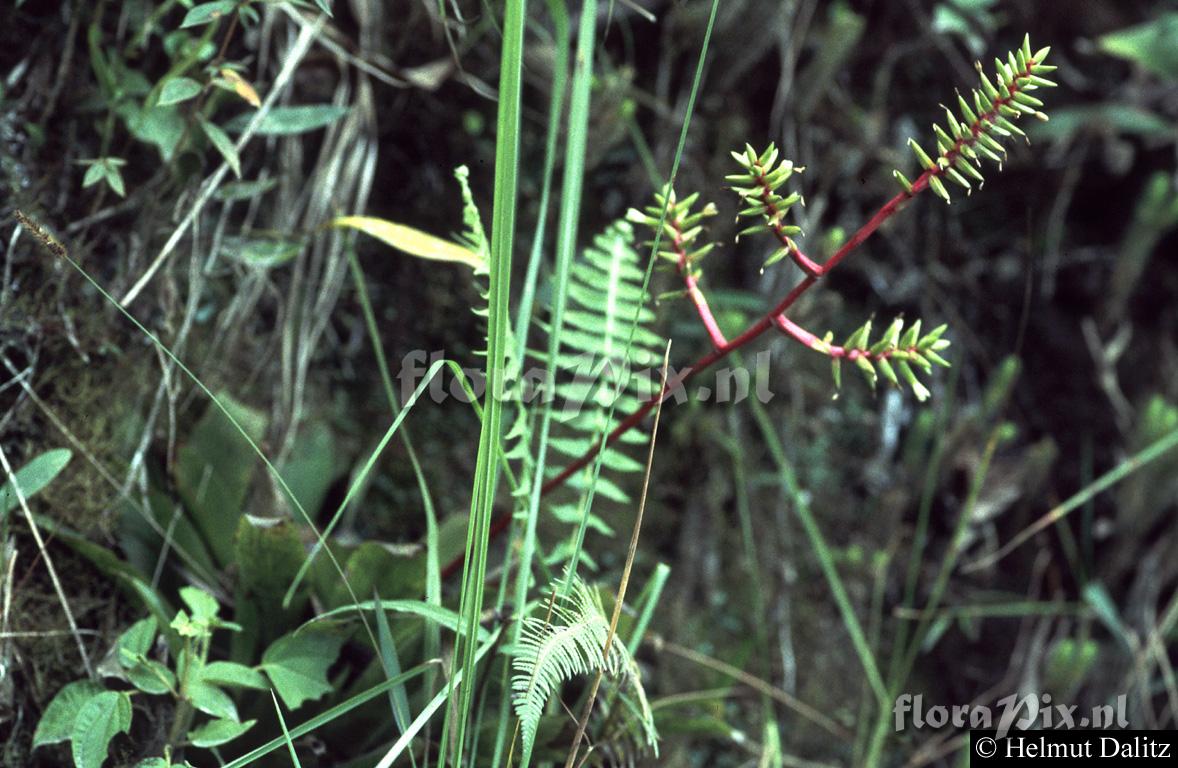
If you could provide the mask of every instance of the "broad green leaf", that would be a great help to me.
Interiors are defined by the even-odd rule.
[[[307,700],[316,699],[332,690],[327,678],[327,670],[334,662],[345,638],[337,633],[312,630],[305,630],[281,637],[270,646],[263,655],[262,669],[267,673],[283,703],[290,709],[295,709]]]
[[[240,159],[233,143],[221,128],[205,119],[201,118],[200,125],[202,130],[211,143],[223,157],[233,171],[236,177],[240,178],[241,174]]]
[[[221,745],[239,737],[251,728],[257,721],[252,719],[241,723],[225,719],[213,719],[190,731],[188,735],[189,743],[196,747],[205,748]]]
[[[235,705],[227,693],[220,688],[201,679],[190,682],[188,693],[191,704],[198,710],[217,718],[228,719],[236,722],[240,719]]]
[[[215,21],[234,10],[237,4],[236,0],[217,0],[213,2],[200,3],[189,10],[181,24],[181,28],[185,28],[202,25]]]
[[[90,698],[81,708],[74,723],[71,735],[72,753],[76,768],[100,768],[106,758],[110,742],[116,734],[129,732],[132,716],[132,709],[129,695],[123,692],[105,691]]]
[[[401,684],[422,675],[429,669],[433,668],[433,664],[421,664],[407,671],[396,678],[377,684],[314,716],[290,730],[290,738],[299,738],[341,718],[349,712],[381,695],[396,685]],[[285,736],[279,736],[225,764],[224,768],[244,768],[255,763],[261,757],[286,745]]]
[[[215,661],[207,664],[201,671],[199,677],[203,681],[217,685],[262,690],[268,690],[269,686],[261,673],[256,669],[232,662],[222,661]]]
[[[186,123],[176,106],[156,106],[144,109],[134,102],[124,102],[117,107],[116,111],[126,124],[128,130],[138,141],[155,145],[165,161],[171,160],[181,139],[185,135]]]
[[[177,689],[177,683],[174,673],[167,667],[161,663],[152,659],[143,659],[142,662],[125,670],[126,677],[137,689],[146,693],[157,695],[169,694]]]
[[[150,650],[156,634],[156,623],[154,618],[145,618],[135,623],[118,638],[117,646],[120,665],[127,669],[137,665],[140,661]]]
[[[1109,33],[1098,39],[1098,47],[1104,52],[1133,62],[1146,70],[1171,80],[1178,80],[1178,12],[1163,13],[1155,20]]]
[[[1178,130],[1172,122],[1154,113],[1132,106],[1106,102],[1090,106],[1065,107],[1053,111],[1049,123],[1037,122],[1029,127],[1029,134],[1033,140],[1069,141],[1082,128],[1104,133],[1121,133],[1173,140],[1178,134]]]
[[[45,487],[61,472],[72,457],[72,452],[67,449],[55,449],[39,454],[15,472],[15,481],[27,501]],[[12,480],[8,479],[0,489],[0,520],[20,505]]]
[[[306,554],[297,526],[286,518],[262,518],[246,515],[239,522],[235,545],[239,584],[251,595],[266,599],[279,599],[293,578]]]
[[[330,427],[323,421],[315,421],[300,430],[300,439],[292,449],[289,457],[280,470],[290,489],[305,509],[313,515],[320,509],[331,485],[337,478],[336,468],[340,455]]]
[[[202,90],[201,84],[191,78],[183,77],[172,77],[165,82],[160,93],[158,104],[163,106],[184,102],[197,96]]]
[[[74,724],[80,711],[90,699],[105,692],[104,687],[87,679],[66,684],[52,699],[39,720],[34,735],[32,745],[34,749],[42,745],[62,742],[71,738]]]
[[[186,506],[217,560],[225,566],[233,559],[233,536],[244,505],[249,485],[258,462],[256,455],[237,430],[216,406],[210,405],[179,451],[177,462],[177,486]],[[218,398],[256,443],[262,439],[268,420],[263,412],[247,407],[224,393]]]
[[[397,249],[414,256],[432,260],[462,263],[475,269],[482,269],[486,264],[481,255],[474,251],[449,241],[441,239],[411,227],[375,217],[355,216],[343,216],[330,221],[330,226],[355,229],[376,238]]]
[[[219,611],[219,604],[215,598],[197,587],[187,586],[179,590],[182,601],[189,607],[194,621],[205,623],[211,623],[216,617]]]
[[[320,129],[334,122],[347,113],[348,108],[322,104],[324,105],[303,105],[273,108],[261,119],[255,131],[256,135],[271,136],[296,135]],[[226,130],[233,132],[242,132],[254,115],[250,113],[237,116],[226,124]]]

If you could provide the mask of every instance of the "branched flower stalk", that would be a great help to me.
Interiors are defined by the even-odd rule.
[[[1044,77],[1056,68],[1045,64],[1050,48],[1032,52],[1028,35],[1019,49],[996,61],[994,75],[985,75],[979,63],[980,87],[957,97],[958,115],[945,106],[945,126],[933,125],[937,151],[934,159],[914,139],[908,142],[924,170],[913,182],[897,169],[893,174],[902,187],[827,260],[819,263],[807,257],[792,239],[801,229],[782,222],[791,205],[802,201],[800,193],[780,194],[777,190],[800,169],[787,160],[779,160],[775,146],[758,155],[751,147],[734,155],[743,172],[727,178],[745,205],[740,216],[762,219],[740,233],[769,232],[777,241],[777,247],[766,261],[766,266],[788,257],[805,273],[802,279],[764,315],[730,340],[720,331],[699,285],[698,262],[711,246],[693,249],[701,221],[713,209],[710,205],[694,215],[689,211],[697,196],[678,201],[669,190],[656,196],[656,205],[644,212],[631,212],[630,219],[656,225],[666,207],[665,235],[671,243],[660,255],[675,264],[691,300],[711,340],[713,349],[679,372],[658,393],[621,420],[609,434],[545,483],[541,493],[550,493],[594,460],[599,451],[642,422],[656,405],[697,374],[774,328],[809,348],[831,357],[837,386],[843,361],[853,362],[873,387],[880,375],[895,386],[902,379],[920,400],[928,397],[928,389],[917,380],[913,366],[927,372],[934,365],[949,365],[938,353],[948,345],[943,326],[921,337],[918,321],[904,331],[901,319],[894,322],[880,340],[870,343],[870,321],[855,331],[842,346],[832,345],[830,333],[821,338],[796,324],[784,314],[812,287],[854,251],[912,199],[928,188],[950,203],[946,179],[970,192],[985,180],[980,170],[983,157],[1001,166],[1006,152],[999,140],[1026,134],[1013,122],[1026,114],[1045,121],[1042,102],[1031,93],[1056,84]],[[493,535],[505,530],[511,519],[508,513],[494,523]]]

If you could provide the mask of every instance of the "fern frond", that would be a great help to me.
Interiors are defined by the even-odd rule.
[[[534,745],[536,733],[547,702],[563,683],[576,677],[598,672],[626,683],[638,698],[642,729],[651,747],[657,749],[657,735],[636,665],[621,639],[615,635],[606,653],[606,642],[609,637],[609,622],[594,592],[580,578],[575,578],[567,596],[554,599],[550,621],[535,617],[524,619],[520,641],[514,649],[512,686],[515,711],[520,720],[523,739],[524,764],[528,761]]]
[[[654,378],[635,373],[649,369],[656,359],[663,340],[648,328],[655,318],[642,287],[645,275],[633,246],[634,228],[623,220],[608,227],[572,266],[568,288],[571,301],[561,336],[561,349],[556,363],[559,379],[555,394],[564,402],[556,417],[564,429],[548,443],[558,453],[575,459],[591,447],[606,427],[607,416],[612,406],[623,413],[632,411],[654,393]],[[642,466],[612,446],[603,457],[603,467],[615,472],[637,472]],[[628,502],[629,496],[603,475],[597,479],[596,492],[615,501]],[[625,355],[632,321],[637,311],[638,321],[629,355]],[[587,484],[583,475],[570,479],[573,489],[581,489]],[[643,442],[642,436],[636,433],[625,442]]]
[[[999,140],[1024,133],[1014,122],[1026,114],[1047,121],[1047,115],[1040,110],[1044,102],[1030,94],[1038,89],[1057,86],[1054,82],[1042,76],[1056,69],[1044,63],[1051,48],[1043,48],[1033,54],[1028,34],[1019,49],[1008,54],[1006,60],[996,59],[994,76],[986,75],[980,62],[976,65],[981,81],[980,88],[971,89],[968,95],[957,93],[957,112],[945,105],[945,125],[933,124],[937,152],[934,159],[912,138],[909,145],[927,175],[927,185],[947,203],[952,199],[944,182],[950,181],[971,193],[972,181],[980,186],[985,180],[980,171],[982,158],[989,159],[1001,168],[1006,152]],[[908,194],[912,194],[917,184],[909,181],[898,169],[892,173]]]
[[[466,247],[482,256],[484,264],[480,274],[487,274],[486,264],[489,260],[489,254],[490,248],[476,203],[475,204],[469,183],[469,168],[463,164],[455,169],[454,174],[460,186],[463,203],[463,215],[464,231],[457,237]]]
[[[478,265],[473,269],[472,277],[480,298],[480,303],[471,309],[484,325],[488,314],[489,288],[488,284],[490,247],[469,182],[469,169],[464,165],[455,168],[454,175],[459,185],[463,204],[463,219],[464,229],[456,238],[464,247],[478,256]],[[514,417],[503,437],[504,459],[517,468],[517,476],[507,473],[517,511],[527,504],[533,460],[529,449],[531,444],[531,418],[527,409],[519,397],[510,397],[516,407]],[[509,386],[519,383],[522,364],[514,345],[505,345],[506,380]],[[486,347],[475,352],[480,356],[486,356]],[[507,334],[513,336],[509,320]],[[515,393],[505,393],[504,397]],[[487,393],[493,397],[497,393]]]

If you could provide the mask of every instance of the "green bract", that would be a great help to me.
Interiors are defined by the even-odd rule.
[[[1006,60],[996,59],[994,77],[987,76],[979,62],[977,68],[982,86],[971,90],[967,96],[957,93],[958,114],[946,106],[944,125],[933,124],[937,153],[934,159],[912,138],[909,144],[925,172],[917,182],[910,182],[899,169],[893,173],[908,195],[915,194],[923,178],[936,194],[948,202],[952,199],[943,180],[947,179],[968,191],[972,191],[971,179],[980,185],[985,179],[979,170],[983,156],[1001,167],[1006,151],[999,139],[1026,134],[1013,122],[1026,114],[1045,121],[1048,116],[1039,109],[1044,103],[1030,93],[1040,89],[1057,85],[1043,76],[1056,68],[1043,64],[1051,48],[1046,47],[1032,53],[1028,34],[1019,49],[1008,54]]]

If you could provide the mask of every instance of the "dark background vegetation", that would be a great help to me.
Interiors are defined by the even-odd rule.
[[[912,203],[794,310],[797,321],[842,335],[873,314],[884,324],[897,313],[951,326],[953,370],[936,374],[929,404],[886,390],[874,396],[850,374],[837,401],[824,359],[773,337],[770,412],[884,665],[905,614],[905,582],[922,496],[930,509],[928,540],[915,554],[921,605],[997,426],[1009,423],[975,500],[965,562],[992,551],[1056,505],[1178,425],[1178,213],[1175,183],[1178,152],[1178,35],[1170,25],[1169,61],[1109,55],[1101,36],[1178,11],[1174,2],[1111,2],[722,0],[676,186],[720,205],[703,283],[730,334],[777,300],[797,278],[785,264],[760,272],[767,245],[755,237],[733,243],[730,150],[775,141],[807,171],[798,178],[807,251],[826,255],[896,191],[891,169],[914,170],[907,137],[927,143],[941,103],[975,82],[973,60],[989,61],[1030,35],[1035,46],[1050,45],[1060,87],[1046,96],[1051,119],[1011,146],[1008,167],[948,207],[931,195]],[[93,468],[102,464],[137,494],[132,460],[162,478],[207,404],[177,373],[161,384],[161,358],[78,275],[14,231],[14,208],[36,215],[116,297],[143,274],[219,157],[192,151],[163,166],[157,152],[116,129],[109,152],[127,158],[125,201],[99,186],[82,189],[82,160],[104,154],[84,40],[94,19],[110,41],[130,36],[119,3],[30,2],[0,11],[0,221],[4,276],[0,312],[0,436],[14,466],[66,441],[57,419],[96,459],[76,463],[36,500],[41,512],[118,552],[119,492]],[[904,689],[941,705],[993,701],[1011,693],[1052,690],[1086,707],[1126,694],[1135,727],[1174,727],[1178,714],[1171,668],[1178,561],[1178,455],[1171,451],[991,566],[950,578],[944,613]],[[858,732],[864,678],[828,590],[745,405],[691,402],[665,410],[637,568],[642,581],[661,560],[673,571],[650,631],[659,638],[735,666]],[[444,236],[461,228],[461,204],[451,169],[470,165],[475,196],[489,220],[499,48],[496,3],[460,2],[447,39],[434,2],[335,2],[332,37],[385,75],[383,82],[323,47],[313,47],[291,85],[295,104],[347,99],[358,118],[334,146],[320,132],[281,142],[257,140],[243,155],[248,179],[264,168],[282,179],[277,200],[249,212],[253,229],[312,228],[333,214],[367,212]],[[209,257],[209,239],[242,226],[240,213],[208,213],[133,308],[206,382],[270,416],[265,447],[281,451],[296,420],[328,426],[339,448],[327,498],[342,496],[348,469],[373,445],[388,417],[354,293],[331,252],[306,249],[292,262],[267,269]],[[583,240],[652,194],[645,144],[660,174],[671,167],[710,3],[647,2],[653,23],[619,1],[600,22],[582,225]],[[639,652],[652,698],[724,689],[667,710],[663,765],[741,765],[757,759],[772,720],[788,758],[849,765],[854,751],[779,703],[764,707],[755,691],[654,641]],[[79,672],[72,640],[28,532],[14,521],[15,566],[4,578],[4,630],[0,648],[0,763],[37,764],[26,748],[44,703]],[[391,360],[416,349],[439,350],[474,367],[482,329],[468,309],[477,296],[465,271],[358,243]],[[417,408],[410,421],[442,517],[465,514],[479,426],[467,407],[451,403]],[[534,1],[526,79],[517,285],[536,222],[552,64],[547,17]],[[361,509],[345,521],[347,538],[419,543],[425,526],[404,451],[394,442]],[[49,544],[92,652],[98,656],[141,609],[72,548]],[[274,50],[298,29],[276,10],[264,25],[233,40],[232,56],[247,63],[262,94],[281,63]],[[687,302],[661,302],[658,321],[680,366],[708,347]],[[908,730],[888,742],[891,764],[941,762],[937,747],[954,733]],[[370,188],[319,163],[360,145],[376,160]],[[602,583],[613,584],[626,549],[623,535],[588,539]],[[256,481],[246,511],[263,516],[274,506],[268,485]],[[154,44],[134,64],[155,79],[168,65]],[[736,513],[746,493],[756,548],[747,552]],[[601,514],[625,533],[631,510],[604,507]],[[353,758],[338,735],[320,764]]]

